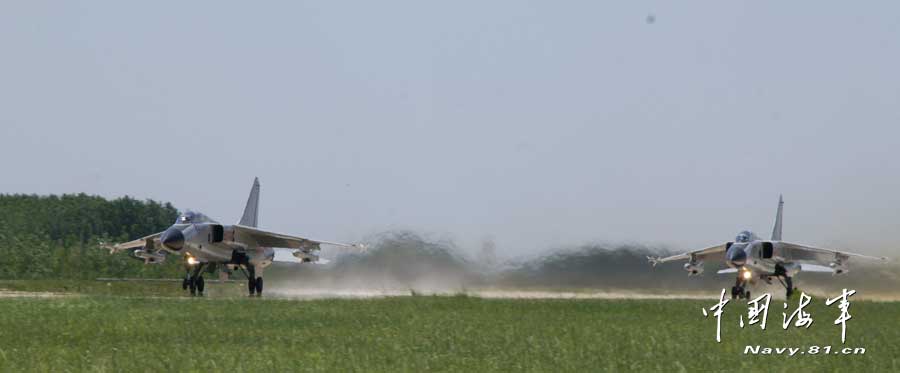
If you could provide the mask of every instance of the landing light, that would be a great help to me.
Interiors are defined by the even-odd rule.
[[[188,264],[191,265],[195,265],[199,263],[199,262],[196,258],[192,257],[189,256],[187,259]]]
[[[752,278],[752,274],[751,271],[747,270],[742,273],[743,280],[749,280]]]

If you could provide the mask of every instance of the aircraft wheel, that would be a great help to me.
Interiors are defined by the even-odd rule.
[[[197,278],[196,287],[197,287],[197,291],[202,295],[203,292],[205,287],[205,282],[203,277],[202,276]]]
[[[731,292],[732,300],[736,299],[738,295],[738,288],[735,286],[734,285],[731,289]]]
[[[745,299],[749,300],[751,297],[751,293],[750,291],[746,291],[745,295]]]
[[[261,295],[261,294],[263,290],[263,278],[258,276],[255,282],[255,287],[257,295]]]
[[[252,295],[255,293],[256,289],[256,283],[255,279],[251,277],[252,278],[248,279],[248,286],[249,294]]]
[[[785,278],[786,286],[786,297],[789,298],[793,295],[795,288],[794,290],[792,279],[791,277],[787,277]]]
[[[189,286],[189,279],[187,278],[186,277],[183,281],[182,286],[183,290],[187,290]]]
[[[196,294],[197,286],[196,282],[194,278],[191,278],[189,281],[189,288],[191,296]]]

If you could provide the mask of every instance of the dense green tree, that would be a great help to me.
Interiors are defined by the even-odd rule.
[[[0,195],[0,279],[58,278],[88,279],[98,277],[155,277],[176,275],[180,268],[180,260],[170,260],[162,265],[145,265],[123,253],[111,255],[101,246],[105,243],[123,242],[163,230],[175,220],[178,214],[177,209],[168,203],[163,204],[152,200],[143,201],[128,197],[110,200],[85,194],[54,196],[18,195]]]

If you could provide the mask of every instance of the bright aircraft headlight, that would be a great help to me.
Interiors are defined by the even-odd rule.
[[[195,265],[199,263],[199,262],[196,258],[189,256],[187,258],[187,263],[190,265]]]
[[[749,280],[752,278],[752,274],[751,271],[747,270],[742,273],[743,280]]]

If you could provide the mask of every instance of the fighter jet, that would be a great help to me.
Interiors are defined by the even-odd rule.
[[[182,256],[186,271],[181,287],[194,295],[204,293],[204,269],[219,265],[221,270],[239,270],[246,276],[250,295],[261,295],[263,288],[263,270],[275,261],[302,263],[314,263],[320,260],[318,253],[321,245],[364,249],[363,245],[322,241],[267,231],[257,228],[260,185],[257,177],[253,183],[247,203],[240,221],[233,225],[219,224],[203,214],[188,211],[180,215],[171,227],[162,232],[152,234],[136,240],[107,247],[111,253],[130,251],[131,255],[149,264],[161,263],[170,255]],[[276,250],[289,250],[293,256],[276,256]]]
[[[718,274],[736,274],[736,281],[731,290],[732,299],[738,298],[749,299],[751,294],[748,288],[759,280],[771,284],[774,277],[786,288],[786,296],[790,298],[794,291],[792,278],[802,271],[831,273],[835,275],[848,273],[847,261],[852,257],[876,260],[887,260],[887,257],[876,257],[782,241],[782,232],[783,198],[779,197],[779,201],[773,231],[770,240],[763,240],[749,230],[742,231],[736,236],[735,240],[698,250],[663,258],[647,256],[654,268],[657,264],[679,260],[689,260],[683,267],[692,276],[702,274],[704,262],[722,262],[727,268],[719,270]]]

